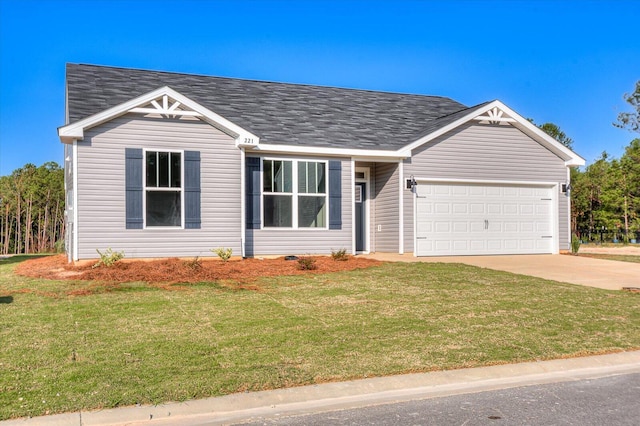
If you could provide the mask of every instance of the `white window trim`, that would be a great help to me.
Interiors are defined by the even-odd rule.
[[[163,148],[143,148],[143,168],[142,172],[143,186],[143,195],[142,199],[143,207],[143,229],[148,230],[181,230],[185,228],[185,220],[184,179],[184,150],[175,150]],[[179,190],[174,188],[167,188],[153,187],[149,190],[157,191],[180,192],[181,220],[180,226],[147,226],[147,206],[146,204],[148,187],[146,182],[147,152],[157,152],[180,153],[181,157],[180,171],[181,177],[181,185]]]
[[[261,229],[268,230],[281,230],[285,231],[289,230],[321,231],[329,229],[329,169],[328,160],[315,159],[278,157],[261,157],[260,168],[260,191],[261,201],[260,205],[261,223]],[[298,197],[303,196],[312,196],[319,197],[323,194],[307,194],[298,192],[298,162],[306,162],[323,163],[325,166],[325,191],[324,195],[325,201],[325,221],[326,225],[323,227],[298,227]],[[292,193],[284,192],[264,192],[264,161],[288,161],[292,162]],[[264,195],[283,195],[292,197],[292,227],[265,226],[264,211]]]

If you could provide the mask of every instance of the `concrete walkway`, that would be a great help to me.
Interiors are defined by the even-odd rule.
[[[364,256],[387,261],[461,263],[491,269],[538,277],[545,279],[611,290],[619,290],[624,287],[640,287],[640,263],[623,262],[568,255],[511,255],[489,256],[453,256],[431,257],[415,257],[411,254],[402,255],[382,253],[376,253]]]
[[[0,422],[0,426],[68,426],[145,425],[156,426],[199,425],[218,425],[335,410],[370,406],[380,404],[439,397],[540,384],[603,377],[640,372],[640,351],[632,351],[597,356],[494,366],[366,379],[346,382],[332,383],[269,391],[238,394],[181,403],[171,403],[155,406],[126,407],[99,411],[81,412]]]

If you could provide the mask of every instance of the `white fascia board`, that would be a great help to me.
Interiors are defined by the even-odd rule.
[[[361,161],[362,159],[369,158],[381,161],[380,159],[386,158],[390,161],[396,161],[402,158],[406,158],[405,151],[399,151],[370,150],[364,149],[350,149],[326,147],[297,146],[289,145],[265,144],[260,144],[250,151],[253,152],[267,153],[317,155],[343,157],[354,157]]]
[[[195,112],[201,114],[202,119],[235,139],[237,145],[247,145],[256,146],[259,142],[259,138],[255,135],[181,94],[167,86],[165,86],[93,115],[72,124],[66,125],[58,128],[58,134],[62,142],[66,143],[70,143],[74,140],[82,140],[84,137],[84,131],[125,114],[129,112],[133,109],[141,107],[162,96],[166,95],[180,103]]]
[[[585,160],[547,134],[536,126],[524,118],[500,101],[496,100],[480,108],[475,110],[455,121],[421,138],[405,147],[404,149],[410,151],[446,133],[471,120],[473,120],[492,109],[496,107],[508,114],[514,120],[502,119],[501,121],[509,122],[517,128],[524,132],[564,160],[567,166],[579,166],[585,164]]]

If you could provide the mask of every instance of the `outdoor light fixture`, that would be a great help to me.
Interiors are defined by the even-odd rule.
[[[563,184],[561,185],[561,189],[562,193],[566,193],[572,189],[571,185],[567,183],[568,184]]]
[[[406,180],[406,189],[413,189],[416,185],[417,187],[417,183],[413,175],[411,175],[409,179]]]

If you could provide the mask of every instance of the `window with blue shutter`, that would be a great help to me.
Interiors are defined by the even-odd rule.
[[[200,151],[184,151],[184,177],[185,181],[184,185],[185,215],[185,229],[201,229],[201,182]]]
[[[245,165],[246,181],[246,204],[246,225],[247,229],[259,229],[261,226],[261,214],[260,210],[261,192],[260,181],[261,183],[260,168],[260,158],[248,157],[247,156]]]
[[[201,225],[201,214],[200,153],[196,151],[175,152],[167,151],[156,151],[127,148],[125,152],[126,162],[126,229],[141,229],[145,227],[181,227],[184,215],[184,229],[199,229]]]
[[[142,176],[143,166],[143,150],[139,149],[125,148],[125,179],[126,193],[125,197],[126,211],[126,229],[143,229],[143,180]]]
[[[329,229],[334,230],[340,230],[342,227],[342,210],[341,206],[342,200],[342,184],[341,161],[331,160],[333,161],[329,161]]]

